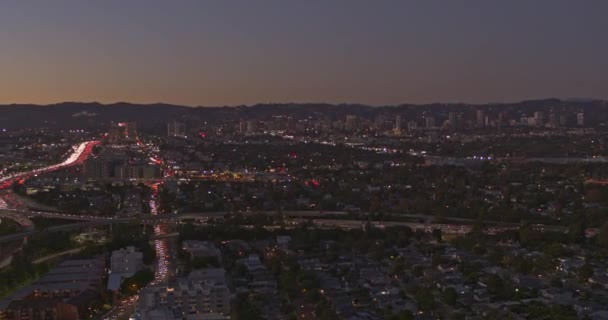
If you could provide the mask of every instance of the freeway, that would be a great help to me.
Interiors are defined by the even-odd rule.
[[[37,230],[32,229],[17,233],[15,233],[3,236],[0,236],[0,243],[4,243],[11,242],[24,239],[29,236],[38,232],[54,232],[76,230],[91,227],[101,226],[109,224],[109,222],[99,221],[87,221],[83,222],[75,223],[71,223],[50,227],[45,229]]]
[[[99,141],[86,141],[73,146],[70,153],[65,160],[59,163],[25,172],[12,173],[0,176],[0,190],[7,189],[11,187],[14,183],[25,180],[33,176],[61,169],[82,163],[89,156],[93,149],[93,147],[99,143]],[[14,234],[0,237],[0,242],[8,242],[22,239],[33,233],[34,226],[32,222],[24,212],[12,209],[8,202],[0,197],[0,217],[14,220],[24,228],[24,232]]]
[[[107,216],[70,214],[65,213],[44,211],[10,210],[9,211],[28,217],[40,217],[71,220],[82,221],[92,221],[112,223],[120,223],[135,222],[139,221],[148,223],[161,222],[178,222],[184,220],[223,217],[231,213],[226,211],[208,212],[198,212],[171,214],[167,214],[160,216],[128,217],[119,218]],[[325,220],[347,215],[346,211],[330,211],[326,212],[314,211],[284,211],[280,214],[287,218],[318,219]],[[392,222],[399,222],[399,217],[404,218],[409,218],[420,222],[411,224],[418,225],[441,225],[441,223],[433,223],[434,217],[426,215],[416,214],[394,214],[395,220],[387,219],[381,221]],[[445,217],[445,220],[453,223],[445,223],[450,225],[465,224],[472,224],[476,222],[476,219],[456,218]],[[497,221],[493,221],[487,220],[483,224],[512,228],[518,228],[520,224],[516,223]],[[565,227],[553,225],[537,225],[540,227],[553,231],[566,231]],[[278,211],[269,210],[264,211],[258,211],[244,212],[244,214],[253,214],[278,215]],[[349,219],[335,219],[341,221],[346,221]],[[359,220],[352,221],[367,221],[363,218]]]
[[[23,229],[28,230],[33,229],[34,227],[33,222],[25,215],[19,214],[15,212],[8,210],[3,210],[0,206],[0,218],[5,218],[10,219],[14,221],[20,225]]]
[[[8,210],[20,215],[28,217],[40,217],[81,221],[86,221],[104,223],[129,223],[133,222],[150,223],[167,223],[218,217],[223,217],[231,213],[226,211],[210,212],[200,212],[173,214],[167,214],[160,216],[143,216],[119,218],[106,216],[70,214],[55,212],[40,211]],[[442,226],[451,226],[470,225],[475,223],[475,219],[453,218],[446,217],[445,220],[451,223],[432,223],[432,217],[426,215],[412,214],[404,214],[402,215],[394,215],[394,217],[403,217],[418,220],[421,222],[401,222],[397,219],[393,220],[388,219],[376,222],[388,225],[394,224],[414,226],[420,228],[429,226],[444,229],[449,229]],[[315,211],[285,211],[280,213],[287,218],[293,218],[340,221],[368,221],[364,218],[360,219],[334,219],[338,216],[345,216],[347,213],[343,211],[323,212]],[[511,229],[515,229],[519,227],[519,223],[513,223],[497,221],[484,221],[484,224],[493,226],[497,228]],[[554,225],[536,225],[542,230],[559,232],[568,230],[566,227]],[[280,214],[276,211],[257,211],[255,212],[248,212],[245,214],[256,214],[275,215]]]
[[[99,143],[99,141],[87,141],[73,146],[72,151],[65,160],[59,163],[29,171],[13,173],[8,174],[0,177],[0,189],[4,189],[9,188],[12,184],[35,175],[46,173],[81,163],[89,156],[92,151],[93,147]]]

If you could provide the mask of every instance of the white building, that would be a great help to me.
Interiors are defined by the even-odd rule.
[[[108,290],[115,291],[119,289],[123,280],[133,275],[144,268],[143,259],[143,253],[135,250],[135,248],[131,246],[124,249],[120,249],[112,252],[110,267],[110,273],[107,286]]]
[[[214,269],[207,272],[203,270],[198,274],[188,278],[180,278],[175,283],[167,285],[161,285],[148,287],[142,290],[139,296],[139,309],[141,310],[142,320],[155,319],[160,319],[159,313],[166,315],[182,314],[182,319],[190,319],[221,320],[230,318],[230,292],[225,282],[223,269]],[[162,319],[175,319],[171,317],[166,317]],[[166,312],[168,308],[173,312]]]
[[[135,273],[143,268],[143,253],[135,250],[135,248],[131,246],[117,250],[112,252],[111,259],[111,270],[112,274],[116,274],[131,275]]]

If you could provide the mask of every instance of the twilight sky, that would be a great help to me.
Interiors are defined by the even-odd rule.
[[[190,105],[229,105],[265,102],[352,102],[379,104],[442,102],[499,102],[551,97],[591,97],[608,99],[608,0],[572,1],[568,0],[473,0],[457,1],[435,0],[305,0],[175,0],[110,0],[98,1],[66,0],[40,1],[4,0],[0,2],[0,103],[52,103],[64,101],[134,102],[138,103],[163,102]]]

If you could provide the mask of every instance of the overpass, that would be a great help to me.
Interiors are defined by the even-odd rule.
[[[471,224],[428,223],[422,222],[384,221],[373,221],[349,219],[305,218],[296,216],[292,217],[288,216],[286,222],[288,226],[293,227],[302,223],[309,222],[320,228],[359,229],[363,228],[369,223],[370,225],[381,229],[391,227],[407,227],[417,230],[422,230],[429,232],[435,229],[439,229],[446,233],[455,234],[465,234],[471,231]],[[185,220],[196,218],[201,218],[216,217],[225,214],[216,212],[214,213],[185,214],[158,216],[151,216],[127,218],[112,218],[102,217],[91,220],[85,220],[80,222],[56,226],[36,231],[32,230],[15,234],[0,237],[0,243],[10,242],[23,239],[37,232],[49,232],[66,231],[88,227],[107,225],[118,223],[167,224],[180,224]],[[512,224],[488,226],[484,228],[486,233],[490,234],[494,234],[510,230],[515,230],[519,227]],[[568,228],[560,226],[538,226],[542,231],[565,232]],[[159,238],[174,237],[180,234],[174,233],[163,236]],[[60,218],[67,216],[63,214],[53,214],[53,217]],[[277,226],[267,226],[267,228],[271,229]],[[73,215],[67,215],[72,220]]]
[[[75,229],[84,227],[123,223],[161,224],[179,224],[186,220],[196,220],[227,216],[230,212],[225,211],[213,212],[198,212],[174,214],[136,216],[130,217],[112,217],[70,214],[54,212],[13,210],[8,209],[4,210],[14,217],[40,217],[71,220],[80,222],[52,227],[42,231],[50,232]],[[318,227],[327,228],[342,228],[347,229],[362,228],[369,220],[365,219],[340,219],[336,217],[345,216],[349,213],[342,211],[331,211],[327,212],[313,211],[286,211],[282,212],[274,211],[258,211],[256,212],[244,212],[244,214],[259,214],[276,215],[281,214],[293,224],[297,224],[310,221]],[[402,226],[429,231],[433,229],[440,229],[447,233],[463,234],[469,232],[472,224],[476,220],[461,218],[444,218],[448,222],[440,223],[433,223],[429,216],[414,214],[394,215],[396,216],[419,220],[418,222],[389,220],[375,221],[369,221],[371,225],[380,228]],[[484,221],[486,232],[491,234],[507,230],[516,230],[520,224],[496,221]],[[541,231],[563,232],[567,231],[567,227],[551,225],[536,225]],[[0,242],[22,238],[30,234],[33,230],[28,232],[0,237]],[[598,229],[588,229],[592,233]]]
[[[144,220],[152,222],[156,221],[198,219],[203,218],[223,217],[231,213],[227,211],[207,212],[199,212],[172,214],[166,214],[154,216],[148,215],[144,216],[124,217],[115,217],[92,215],[86,215],[62,213],[58,212],[25,210],[15,209],[6,209],[3,211],[10,212],[13,216],[34,217],[39,217],[80,221],[103,221],[119,223],[140,220]],[[348,213],[344,211],[329,211],[325,212],[315,211],[285,211],[281,213],[270,210],[266,211],[244,212],[244,214],[256,214],[277,215],[281,214],[287,217],[314,218],[318,218],[330,216],[343,216]]]
[[[95,145],[99,144],[99,141],[87,141],[73,146],[71,152],[64,161],[49,166],[27,171],[10,173],[0,177],[0,189],[6,189],[11,187],[15,182],[27,179],[34,175],[46,173],[81,163],[90,155]]]
[[[54,212],[40,211],[31,211],[7,209],[3,211],[11,212],[12,216],[39,217],[79,221],[83,221],[113,223],[129,223],[133,222],[150,223],[163,223],[180,222],[184,220],[191,220],[204,219],[218,217],[224,217],[232,212],[223,211],[211,212],[199,212],[157,215],[153,216],[151,215],[127,217],[116,217],[89,215],[83,215]],[[287,218],[311,219],[345,221],[367,221],[367,219],[336,219],[336,217],[345,216],[349,213],[342,211],[285,211],[281,212],[274,210],[268,210],[266,211],[258,211],[242,212],[246,215],[250,214],[281,215]],[[401,217],[419,220],[419,222],[403,222],[387,219],[379,222],[400,223],[406,225],[409,223],[416,226],[453,225],[461,224],[463,225],[476,223],[476,219],[456,218],[452,218],[448,217],[444,218],[445,223],[436,223],[432,222],[433,218],[427,215],[415,214],[394,214],[393,217]],[[517,228],[521,225],[516,223],[497,221],[484,221],[484,224],[498,227]],[[539,228],[549,231],[566,231],[567,227],[552,225],[538,225]]]
[[[150,237],[150,240],[157,240],[171,238],[177,237],[179,236],[179,232],[172,232],[174,233],[169,233],[162,235],[154,235]]]
[[[10,210],[4,209],[0,209],[0,218],[5,218],[13,220],[26,230],[35,228],[33,223],[27,216]]]

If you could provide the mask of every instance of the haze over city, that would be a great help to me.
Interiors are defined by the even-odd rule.
[[[559,0],[519,1],[493,1],[473,0],[463,3],[447,1],[238,1],[115,1],[11,1],[0,2],[0,71],[0,104],[27,103],[47,104],[68,101],[81,101],[150,103],[161,102],[194,106],[214,106],[280,102],[361,103],[375,105],[442,102],[509,102],[541,98],[608,98],[608,42],[604,41],[607,21],[608,2],[599,0],[579,2]]]
[[[0,1],[0,320],[608,320],[608,40],[608,1],[537,0],[533,1],[251,0],[16,1]]]

